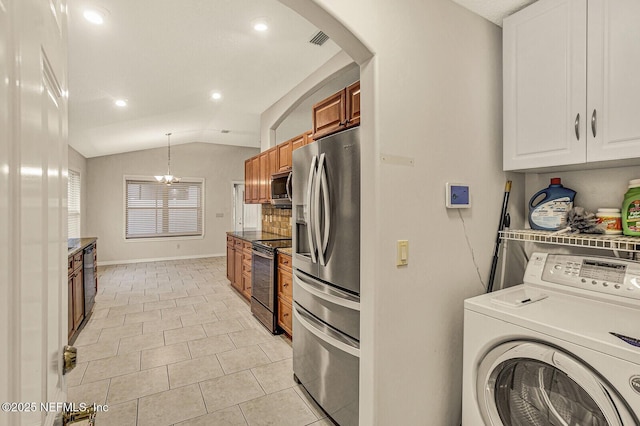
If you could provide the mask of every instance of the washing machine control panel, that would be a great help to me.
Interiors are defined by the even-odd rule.
[[[525,273],[525,282],[552,286],[557,285],[569,286],[607,294],[612,294],[636,299],[640,299],[640,263],[623,259],[603,257],[538,253],[534,253],[530,260]]]

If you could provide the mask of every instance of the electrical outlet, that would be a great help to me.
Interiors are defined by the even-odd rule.
[[[470,190],[470,186],[468,184],[458,183],[450,183],[446,182],[446,208],[470,208],[471,204]]]

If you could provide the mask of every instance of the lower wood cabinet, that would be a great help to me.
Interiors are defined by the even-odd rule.
[[[251,297],[251,269],[252,243],[228,234],[227,237],[227,278],[232,286],[249,301]]]
[[[278,325],[290,336],[292,336],[292,288],[293,284],[292,271],[292,258],[288,254],[278,252],[278,269],[277,273],[278,289]]]
[[[85,314],[84,309],[83,271],[83,253],[81,251],[69,257],[68,280],[68,338],[71,339],[81,324]]]

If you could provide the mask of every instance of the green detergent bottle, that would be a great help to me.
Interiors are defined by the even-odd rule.
[[[629,180],[628,190],[625,194],[621,210],[623,234],[630,236],[640,236],[640,179]]]

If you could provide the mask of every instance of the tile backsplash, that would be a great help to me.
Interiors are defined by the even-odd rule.
[[[269,232],[288,237],[291,237],[292,233],[292,210],[288,209],[276,208],[271,205],[265,204],[262,207],[262,231]]]

